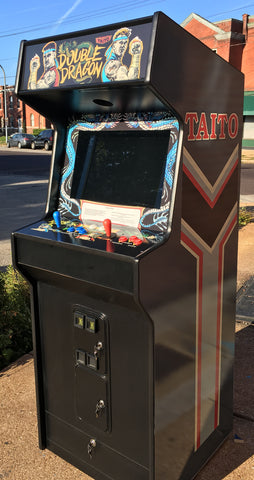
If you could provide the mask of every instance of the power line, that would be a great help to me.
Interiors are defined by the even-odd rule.
[[[252,4],[249,4],[243,5],[239,7],[222,12],[208,16],[207,15],[207,19],[209,19],[219,16],[234,12],[235,11],[237,11],[242,10],[246,8],[252,7],[254,6],[253,2]]]
[[[58,20],[44,24],[33,25],[29,26],[25,29],[10,33],[6,33],[10,30],[2,31],[0,38],[4,38],[13,36],[22,35],[26,33],[30,33],[35,31],[44,30],[50,27],[66,24],[78,23],[83,20],[87,20],[98,16],[98,10],[94,10],[89,13],[88,12],[81,14],[69,16],[66,20],[60,21]],[[139,8],[142,6],[148,6],[152,4],[161,3],[167,0],[139,0],[137,3],[137,0],[132,0],[123,5],[113,7],[115,8],[107,7],[100,10],[100,17],[103,17],[115,14],[123,11],[127,11],[131,9]]]
[[[0,59],[0,63],[1,62],[7,61],[16,60],[17,57],[8,57],[10,58],[6,58]]]

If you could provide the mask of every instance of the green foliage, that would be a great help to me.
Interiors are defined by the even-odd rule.
[[[242,227],[253,221],[254,217],[253,218],[253,214],[251,211],[244,207],[241,207],[239,210],[239,226]]]
[[[44,130],[45,129],[36,128],[34,129],[33,130],[33,135],[36,136]]]
[[[0,272],[0,370],[27,352],[31,351],[32,347],[31,322],[30,309],[30,292],[28,284],[19,273],[10,266],[6,272]]]

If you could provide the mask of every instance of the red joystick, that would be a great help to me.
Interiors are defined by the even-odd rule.
[[[107,237],[110,238],[111,236],[111,220],[109,219],[105,219],[103,222],[103,224],[105,231]]]

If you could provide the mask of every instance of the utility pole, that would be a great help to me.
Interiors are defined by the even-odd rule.
[[[7,125],[8,121],[7,110],[6,93],[6,77],[4,68],[3,68],[1,64],[0,67],[2,69],[4,77],[4,107],[5,125],[5,129],[6,143],[7,145],[8,133]]]

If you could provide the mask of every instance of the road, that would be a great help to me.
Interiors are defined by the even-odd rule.
[[[33,151],[29,149],[23,149],[20,151],[17,149],[12,149],[2,148],[0,151],[0,175],[5,174],[19,175],[30,176],[45,176],[47,179],[50,166],[51,156],[51,152],[49,153],[43,150],[39,150]]]
[[[241,195],[254,195],[254,165],[253,161],[248,163],[243,163],[241,170],[241,178],[240,191]]]
[[[51,153],[47,153],[40,150],[33,151],[25,149],[20,151],[16,149],[6,149],[0,148],[0,212],[1,216],[0,237],[0,270],[4,270],[5,267],[11,263],[11,246],[10,241],[11,233],[19,228],[31,223],[39,219],[44,215],[46,200],[51,157]]]

